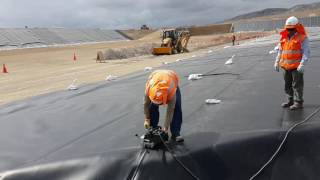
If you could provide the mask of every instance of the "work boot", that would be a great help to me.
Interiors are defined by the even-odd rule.
[[[287,108],[295,104],[294,103],[294,102],[289,100],[288,102],[285,102],[280,105],[284,108]]]
[[[303,104],[298,102],[294,102],[294,104],[290,106],[290,110],[294,110],[301,109],[303,108]]]
[[[184,139],[181,135],[175,136],[177,135],[172,135],[171,138],[172,141],[179,142],[183,142],[184,140]]]

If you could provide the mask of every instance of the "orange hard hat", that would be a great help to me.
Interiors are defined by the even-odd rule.
[[[146,84],[146,89],[145,91],[149,98],[154,104],[163,105],[167,104],[173,97],[176,91],[178,85],[178,81],[179,79],[176,73],[172,71],[168,70],[159,70],[155,71],[150,75]]]
[[[168,94],[168,88],[169,88],[167,84],[158,83],[151,87],[150,86],[149,93],[149,97],[151,101],[155,104],[159,104],[157,105],[163,104],[167,104]]]

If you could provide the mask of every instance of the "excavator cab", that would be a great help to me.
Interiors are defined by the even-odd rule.
[[[178,31],[175,29],[166,29],[168,30],[164,30],[162,34],[162,40],[161,47],[154,48],[153,50],[153,54],[156,55],[166,55],[164,54],[170,55],[176,53],[184,52],[188,52],[186,49],[187,44],[190,37],[190,33],[182,33],[188,31]],[[183,43],[185,44],[180,44]]]
[[[162,45],[166,46],[170,45],[165,43],[165,42],[169,40],[170,40],[170,43],[173,43],[169,46],[175,46],[177,39],[178,35],[177,31],[173,29],[174,30],[167,30],[163,32],[162,43]]]

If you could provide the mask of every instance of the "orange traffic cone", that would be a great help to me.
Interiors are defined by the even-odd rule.
[[[74,51],[73,60],[76,61],[77,60],[76,53]]]
[[[3,67],[2,72],[4,73],[8,73],[8,72],[7,68],[5,64],[3,64]]]

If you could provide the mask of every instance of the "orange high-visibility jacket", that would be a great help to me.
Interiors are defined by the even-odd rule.
[[[179,78],[177,74],[173,71],[169,70],[157,70],[150,74],[150,75],[146,84],[146,87],[145,92],[152,102],[156,102],[158,104],[166,104],[172,99],[176,92],[179,80]]]
[[[281,34],[282,36],[280,42],[281,45],[280,48],[282,51],[280,58],[280,66],[286,70],[290,70],[297,69],[300,64],[303,55],[302,48],[302,44],[306,36],[305,32],[303,26],[303,32],[301,33],[300,29],[289,41],[288,33],[285,29]]]

